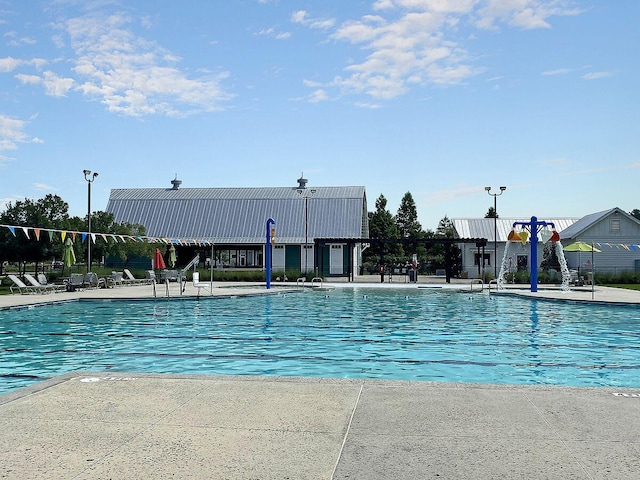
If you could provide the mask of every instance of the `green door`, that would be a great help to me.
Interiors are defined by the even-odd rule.
[[[297,245],[285,245],[285,270],[290,270],[301,271],[301,247]]]

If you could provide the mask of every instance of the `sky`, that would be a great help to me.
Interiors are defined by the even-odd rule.
[[[629,211],[639,207],[640,123],[639,1],[633,0],[138,0],[0,0],[0,212],[10,202],[56,194],[68,203],[71,216],[86,216],[88,188],[82,170],[100,173],[91,186],[91,211],[106,209],[111,188],[169,188],[176,175],[184,187],[294,187],[303,172],[309,187],[365,185],[370,212],[381,194],[388,200],[387,209],[395,215],[406,192],[411,192],[423,228],[435,230],[441,218],[483,218],[494,201],[484,187],[508,187],[496,201],[501,218],[575,218],[616,207]]]

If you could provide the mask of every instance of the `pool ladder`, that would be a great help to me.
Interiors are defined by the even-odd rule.
[[[163,283],[165,284],[166,295],[167,299],[170,295],[169,292],[169,283],[168,279],[165,279]],[[157,298],[156,283],[157,283],[155,277],[152,282],[153,288],[153,294],[154,298]]]

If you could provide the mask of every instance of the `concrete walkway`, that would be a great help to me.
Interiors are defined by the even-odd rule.
[[[0,479],[155,479],[174,478],[207,479],[483,479],[640,479],[640,389],[580,388],[273,377],[192,376],[75,372],[0,396]],[[151,285],[42,295],[0,295],[0,308],[52,301],[69,301],[81,298],[154,298]],[[543,288],[534,294],[513,290],[508,293],[571,301],[590,301],[591,290],[560,291]],[[640,292],[595,287],[596,301],[640,304]],[[241,287],[222,284],[212,290],[215,295],[273,294],[260,285]],[[172,284],[169,298],[187,298],[199,294],[190,284],[181,296],[177,284]]]
[[[640,477],[640,390],[597,388],[576,388],[288,378],[278,377],[172,376],[130,374],[74,373],[0,396],[0,477],[11,479],[314,479],[555,479],[627,479]]]

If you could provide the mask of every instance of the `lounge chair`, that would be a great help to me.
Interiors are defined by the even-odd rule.
[[[208,283],[201,283],[199,279],[199,272],[194,272],[192,277],[193,285],[197,290],[197,296],[199,297],[201,288],[207,291],[208,291],[210,295],[214,295],[213,294]]]
[[[72,273],[69,278],[65,280],[65,283],[67,291],[73,291],[84,288],[84,275],[76,273]]]
[[[145,278],[143,279],[139,279],[134,277],[130,270],[125,268],[123,271],[124,276],[123,277],[123,283],[126,284],[147,284],[151,283],[149,279]]]
[[[37,275],[37,278],[38,282],[42,285],[48,286],[54,289],[54,291],[60,291],[65,290],[65,285],[59,284],[54,284],[48,283],[47,279],[45,274],[41,273]]]
[[[30,286],[34,287],[37,290],[41,289],[43,293],[51,292],[55,292],[59,290],[59,286],[47,283],[46,277],[42,274],[38,274],[38,279],[29,274],[24,274],[25,279],[29,282]],[[44,278],[44,283],[39,280]]]
[[[112,273],[107,279],[108,286],[114,286],[112,287],[122,286],[124,283],[123,273],[121,272],[112,271]]]
[[[106,282],[104,278],[99,278],[96,273],[90,272],[85,275],[82,285],[83,288],[106,288]]]
[[[26,284],[15,275],[10,274],[6,276],[12,281],[14,285],[10,286],[11,293],[14,293],[14,289],[18,291],[20,294],[24,294],[45,293],[45,289],[41,287],[30,286]]]

